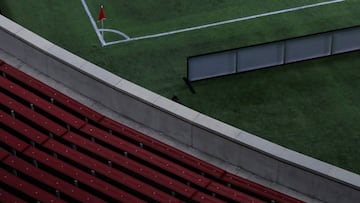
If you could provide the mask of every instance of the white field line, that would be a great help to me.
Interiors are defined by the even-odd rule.
[[[94,30],[98,37],[100,42],[101,42],[102,46],[105,46],[106,44],[106,43],[101,34],[97,26],[95,21],[92,16],[90,11],[85,1],[86,0],[81,0],[84,8],[87,14],[94,29]]]
[[[90,13],[89,17],[93,24],[94,28],[98,35],[99,39],[101,38],[103,40],[100,40],[103,46],[107,46],[121,43],[139,40],[145,39],[154,38],[170,35],[196,30],[227,24],[232,23],[248,20],[262,17],[285,13],[290,12],[307,9],[310,8],[317,7],[325,5],[337,3],[345,1],[346,0],[330,0],[332,1],[328,1],[314,4],[305,5],[303,6],[286,9],[270,12],[256,15],[238,18],[229,20],[212,23],[198,26],[181,29],[172,31],[143,36],[131,38],[126,36],[124,40],[120,40],[109,42],[104,42],[106,41],[102,38],[98,28],[97,27],[95,22],[92,18]],[[83,2],[84,7],[88,8],[87,7],[85,0],[82,0]],[[84,9],[87,10],[89,9]]]
[[[122,36],[126,39],[130,39],[131,38],[124,33],[114,29],[97,29],[101,32],[112,32]]]

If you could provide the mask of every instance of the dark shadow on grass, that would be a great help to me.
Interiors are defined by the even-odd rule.
[[[12,16],[11,10],[8,5],[8,3],[4,1],[0,1],[0,14],[5,16],[9,18],[13,17]]]

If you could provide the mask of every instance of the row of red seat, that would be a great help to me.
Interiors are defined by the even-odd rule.
[[[56,101],[65,105],[71,109],[75,111],[79,112],[86,117],[92,120],[97,121],[104,117],[104,116],[93,110],[74,100],[58,91],[39,81],[19,70],[7,64],[3,63],[1,66],[1,71],[23,83],[34,89],[39,91],[50,98],[52,98]]]
[[[3,169],[0,169],[0,175],[1,181],[5,183],[5,184],[10,183],[11,183],[12,187],[13,187],[40,201],[45,202],[65,202],[55,196],[48,193],[41,189],[36,186],[24,181],[16,176],[8,172]]]
[[[52,139],[47,138],[44,142],[37,142],[49,150],[74,161],[95,171],[100,174],[107,177],[135,190],[138,190],[153,199],[162,202],[177,202],[177,200],[173,197],[132,177],[102,163],[77,151],[66,146]],[[92,182],[93,177],[86,173],[82,172],[74,167],[64,163],[59,166],[59,163],[55,164],[54,158],[34,148],[29,148],[29,145],[14,136],[3,130],[0,130],[2,137],[2,142],[7,145],[20,152],[22,152],[32,158],[56,170],[82,182],[89,180]],[[208,200],[214,200],[211,202],[220,202],[219,200],[215,201],[215,199],[208,195],[199,193],[199,192],[183,184],[162,175],[155,171],[154,171],[154,178],[161,181],[161,179],[157,179],[159,176],[163,176],[163,179],[168,179],[167,185],[180,193],[188,194],[188,197],[197,196],[201,195],[202,198],[206,198]],[[130,160],[125,160],[121,156],[122,160],[117,160],[121,157],[115,153],[112,153],[112,160],[116,163],[121,163],[118,161],[125,161],[125,165],[132,161],[133,164],[137,163]],[[8,121],[11,122],[21,123],[22,122],[0,111],[0,117],[4,118]],[[136,168],[136,164],[134,169],[139,171],[146,176],[150,174],[146,174],[150,169],[144,171],[145,166],[139,166],[142,168]],[[34,137],[30,134],[24,133],[20,131],[20,133],[31,140],[36,141]],[[35,178],[33,171],[25,170],[26,174],[30,174],[34,179],[40,179],[35,174]],[[115,187],[114,189],[106,193],[107,195],[114,194]],[[76,135],[70,132],[63,137],[73,136]],[[5,159],[4,163],[9,165],[16,169],[18,169],[10,164]],[[171,187],[173,185],[180,188]],[[127,200],[130,196],[126,196]],[[185,189],[182,191],[178,189]],[[96,183],[98,186],[99,182]],[[119,194],[118,190],[116,193]]]
[[[48,138],[48,137],[39,133],[34,129],[30,126],[23,122],[16,119],[2,111],[0,111],[1,122],[5,125],[15,130],[19,133],[25,136],[39,144],[43,144]],[[2,99],[2,104],[15,111],[22,116],[31,120],[31,118],[40,118],[37,120],[33,122],[35,122],[46,129],[51,131],[52,129],[48,127],[57,125],[50,120],[44,117],[24,106],[20,103],[5,95],[1,93],[0,96]],[[201,196],[201,198],[206,197],[208,200],[213,198],[205,194],[198,194],[198,192],[182,183],[175,180],[171,181],[167,176],[169,186],[170,186],[178,192],[181,192],[180,188],[188,187],[183,190],[188,193],[186,194],[188,197],[195,196]],[[22,94],[26,95],[31,94],[22,89],[15,84],[11,84],[11,88],[15,88],[22,91]],[[62,146],[58,143],[52,143],[52,147],[47,147],[52,150],[57,149],[56,146]],[[155,195],[163,193],[161,191],[157,191],[145,190],[146,191],[150,191],[149,195],[153,194]],[[161,197],[162,200],[169,200],[173,197],[167,196],[165,197]],[[114,178],[124,176],[124,174],[120,175],[115,172],[115,176],[111,176]],[[75,156],[69,156],[75,158],[83,158],[79,153]],[[167,177],[156,172],[155,177],[162,176]],[[137,183],[137,186],[143,185],[145,184]],[[65,130],[58,126],[57,129]],[[66,154],[67,150],[66,149],[62,155]],[[125,180],[119,181],[129,183]],[[92,128],[89,128],[89,131],[92,131]],[[56,135],[62,136],[62,133]],[[78,153],[77,151],[73,151],[73,153]],[[89,162],[82,162],[85,163],[91,163]],[[183,173],[185,172],[181,171]]]
[[[4,105],[8,108],[16,112],[17,112],[29,120],[33,121],[33,122],[47,130],[49,132],[58,136],[61,136],[67,132],[66,128],[56,123],[44,116],[35,112],[29,108],[25,107],[24,105],[4,94],[0,92],[0,100],[1,100],[3,105]]]
[[[232,185],[243,189],[250,192],[274,201],[279,202],[299,203],[303,202],[297,199],[266,187],[235,175],[227,172],[215,166],[201,160],[163,143],[148,136],[144,134],[119,123],[109,118],[105,118],[100,121],[100,124],[110,129],[115,132],[131,137],[139,142],[152,148],[178,161],[178,162],[193,166],[207,174],[220,179]]]
[[[33,178],[37,180],[41,180],[41,182],[56,190],[60,191],[64,194],[68,195],[76,200],[83,202],[106,202],[94,196],[89,193],[84,191],[77,187],[56,177],[51,174],[40,169],[28,163],[17,157],[13,156],[10,156],[4,160],[3,163],[24,174],[30,175]]]
[[[39,81],[8,65],[0,62],[0,69],[8,78],[0,77],[1,88],[17,97],[22,98],[23,101],[18,101],[10,96],[0,92],[1,105],[15,112],[15,118],[4,111],[0,111],[0,122],[4,125],[49,150],[77,163],[83,167],[93,170],[95,173],[108,178],[127,189],[123,191],[81,170],[28,145],[4,130],[0,131],[2,142],[16,150],[50,167],[59,172],[82,182],[111,198],[121,201],[127,200],[140,201],[137,197],[126,192],[130,190],[139,192],[150,199],[162,202],[166,201],[176,202],[178,195],[172,196],[150,184],[141,181],[117,169],[102,163],[92,157],[93,155],[100,157],[141,176],[174,192],[182,197],[202,202],[222,202],[221,198],[234,201],[245,202],[260,202],[264,199],[273,200],[277,202],[302,202],[296,199],[229,173],[221,169],[167,145],[148,136],[107,118]],[[72,131],[53,120],[48,118],[37,111],[25,106],[24,102],[35,106],[48,114],[58,118],[76,130]],[[57,141],[58,139],[63,140],[88,152],[79,152]],[[80,118],[60,108],[62,104],[87,119]],[[56,139],[52,139],[36,130],[41,129],[55,135]],[[256,195],[262,199],[252,197],[236,189],[237,187]],[[111,130],[112,134],[86,122],[98,123],[104,129]],[[12,168],[17,169],[18,165],[10,165],[8,159],[15,160],[9,157],[4,160]],[[217,180],[226,182],[234,186],[233,188],[220,184]],[[135,160],[124,156],[118,152],[123,151],[129,156],[137,157]],[[124,136],[140,145],[136,145],[119,137]],[[166,171],[170,176],[158,172],[156,168]],[[98,143],[89,140],[84,137],[94,137]],[[41,91],[41,95],[34,94],[31,90]],[[21,115],[25,122],[16,118],[17,115]],[[37,170],[21,171],[27,174]],[[28,163],[18,159],[16,163]],[[144,148],[152,148],[149,152]],[[29,125],[27,121],[31,122],[33,126]],[[200,170],[205,176],[198,173]],[[203,188],[199,192],[198,187]],[[111,146],[112,149],[104,146]],[[72,193],[67,194],[72,197]],[[120,196],[112,194],[122,194]],[[171,157],[170,161],[167,157]]]
[[[115,200],[123,202],[143,202],[143,201],[109,184],[102,180],[80,170],[75,167],[37,149],[32,147],[20,140],[18,140],[22,145],[26,146],[22,152],[22,153],[35,160],[69,177],[101,192]],[[33,178],[41,181],[48,186],[58,190],[62,193],[66,194],[72,197],[72,198],[81,202],[104,202],[104,200],[98,198],[89,193],[74,186],[48,173],[43,170],[39,169],[24,161],[11,155],[9,155],[2,160],[2,163],[20,171]],[[11,187],[16,188],[12,181],[8,181],[4,179],[3,182]],[[52,196],[49,200],[49,194],[45,197],[41,197],[47,199],[45,202],[50,202],[53,198]],[[40,201],[39,197],[30,193],[28,195]],[[25,181],[20,179],[16,181],[23,184],[30,184]],[[33,185],[37,190],[42,192],[39,194],[47,193]],[[10,145],[14,142],[4,142],[8,145]],[[14,136],[9,135],[15,139]],[[28,192],[27,190],[22,192]]]
[[[2,104],[15,111],[19,114],[33,121],[38,124],[42,127],[50,132],[55,131],[55,135],[62,136],[66,130],[52,121],[32,110],[26,107],[22,104],[7,96],[1,93],[0,92],[0,96]],[[39,144],[43,144],[48,137],[43,135],[32,128],[26,124],[16,119],[5,113],[0,111],[0,121],[9,127],[20,131],[17,131],[25,136]],[[195,194],[195,190],[185,185],[171,179],[153,170],[153,177],[156,177],[156,181],[162,180],[158,177],[162,177],[162,179],[167,181],[168,184],[164,184],[168,187],[173,189],[177,192],[184,195],[189,198]],[[140,175],[143,174],[149,175],[150,167],[145,171],[141,171],[146,167],[142,167],[137,169],[140,171]],[[139,164],[138,163],[133,169],[142,165]],[[23,133],[20,129],[26,130]],[[13,84],[11,85],[14,87],[17,85]],[[161,193],[160,191],[155,193]],[[92,131],[91,127],[89,130]],[[36,139],[33,138],[36,136]],[[26,90],[22,90],[23,92]],[[115,154],[114,152],[111,154]],[[181,171],[183,173],[185,172]]]
[[[0,77],[0,83],[2,88],[11,93],[16,95],[16,96],[25,100],[30,104],[31,104],[37,108],[39,108],[49,114],[62,120],[68,124],[75,128],[79,128],[85,124],[85,122],[84,121],[69,113],[63,110],[57,106],[49,102],[29,91],[22,87],[7,79],[3,77]]]
[[[11,127],[15,130],[19,128],[13,126],[20,126],[20,129],[25,129],[24,131],[20,130],[17,132],[56,153],[73,160],[96,171],[101,173],[106,176],[121,183],[123,183],[135,190],[140,190],[144,192],[144,194],[157,200],[168,201],[170,200],[175,201],[172,197],[154,188],[148,186],[127,175],[113,169],[101,163],[55,141],[39,133],[34,137],[35,130],[21,121],[1,111],[0,112],[0,120],[3,124]],[[133,168],[127,168],[131,170],[139,171],[140,175],[149,176],[148,172],[152,171],[154,180],[171,188],[180,193],[190,198],[195,195],[205,197],[209,200],[214,199],[214,198],[205,194],[201,194],[188,186],[175,180],[171,180],[170,178],[139,164],[129,159],[129,160],[124,159],[124,157],[112,152],[109,156],[112,156],[111,160],[115,163],[122,163],[128,166],[129,162],[133,164]],[[13,148],[22,151],[27,144],[25,144],[17,138],[2,130],[3,138],[4,138],[3,142],[9,145]],[[77,136],[78,139],[82,139],[84,144],[85,139],[73,133],[69,132],[63,137],[72,137]],[[81,146],[82,146],[81,142],[72,142]],[[181,173],[185,174],[184,169]],[[151,154],[149,159],[152,159]],[[94,142],[93,145],[97,145]],[[98,150],[100,146],[96,149]]]
[[[91,141],[71,132],[70,132],[63,136],[63,139],[75,144],[80,147],[89,151],[93,152],[97,155],[105,159],[110,161],[114,164],[127,169],[133,172],[143,176],[148,179],[153,181],[167,186],[171,190],[185,196],[186,197],[191,198],[196,191],[194,188],[192,188],[185,184],[171,178],[151,168],[141,164],[135,161],[117,153],[96,143]]]

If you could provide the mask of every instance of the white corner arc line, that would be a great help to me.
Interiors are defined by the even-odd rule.
[[[317,7],[325,5],[337,3],[345,1],[346,0],[333,0],[329,1],[312,4],[302,6],[270,12],[256,15],[238,18],[229,20],[212,23],[203,25],[186,28],[172,31],[143,36],[131,38],[130,37],[123,40],[119,40],[110,42],[104,42],[103,46],[107,46],[126,42],[140,40],[144,39],[155,38],[170,35],[196,30],[227,24],[232,23],[248,20],[262,17],[291,12],[310,8]],[[101,39],[104,41],[101,37],[100,32],[97,32]],[[95,22],[94,22],[96,30],[98,31],[98,28],[96,26]],[[92,18],[90,20],[94,21]],[[83,2],[86,0],[82,0]],[[85,2],[85,5],[87,8],[86,4]]]
[[[124,33],[114,29],[97,29],[101,32],[103,31],[106,32],[110,32],[115,33],[122,36],[127,40],[131,38],[130,37]]]

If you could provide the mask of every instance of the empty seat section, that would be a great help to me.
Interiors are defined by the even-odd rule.
[[[204,193],[197,192],[192,198],[192,200],[197,202],[212,203],[225,203],[225,201],[218,199],[212,196],[206,195],[202,194]]]
[[[49,119],[42,115],[36,112],[20,103],[4,94],[0,92],[0,98],[1,104],[2,104],[17,113],[20,114],[27,119],[35,123],[40,126],[44,129],[53,134],[60,136],[67,132],[67,129],[63,127]]]
[[[229,183],[234,187],[238,187],[253,193],[254,194],[261,196],[279,203],[301,203],[304,202],[284,194],[271,189],[258,184],[245,179],[238,176],[236,176],[232,174],[226,174],[223,178],[223,180]]]
[[[31,88],[41,92],[43,94],[50,98],[52,98],[57,102],[77,112],[87,118],[94,121],[99,121],[104,116],[91,109],[71,98],[65,95],[43,83],[36,79],[13,67],[7,64],[4,64],[0,69],[3,72],[7,75],[8,75],[25,84]]]
[[[24,154],[33,159],[67,176],[72,178],[80,183],[85,185],[113,199],[113,201],[126,202],[145,202],[140,199],[112,185],[111,185],[104,181],[94,176],[84,172],[74,167],[39,150],[35,148],[31,147],[24,151]]]
[[[201,187],[205,187],[209,184],[210,180],[196,173],[185,168],[180,165],[169,160],[167,160],[157,155],[145,150],[142,148],[134,145],[126,141],[114,136],[109,133],[90,125],[85,125],[81,130],[86,133],[114,147],[122,150],[149,163],[154,165],[173,174],[185,179]]]
[[[237,201],[243,203],[265,203],[265,201],[260,200],[250,196],[238,191],[232,189],[221,184],[212,182],[212,183],[207,186],[207,190],[208,189],[214,192],[227,198],[228,198],[233,201]]]
[[[229,173],[220,168],[181,151],[151,137],[128,127],[102,115],[0,60],[0,104],[0,136],[1,140],[0,157],[4,169],[0,169],[1,180],[6,187],[0,190],[0,199],[4,202],[25,200],[27,196],[32,201],[49,202],[53,201],[104,202],[249,202],[257,203],[264,202],[279,202],[302,203],[296,199]]]
[[[163,202],[178,202],[175,198],[170,195],[163,192],[151,186],[120,171],[106,165],[86,155],[82,154],[77,151],[70,148],[54,140],[50,140],[43,145],[44,146],[63,156],[76,162],[90,169],[119,183],[134,190],[144,194],[145,195],[156,201]]]
[[[3,77],[0,77],[0,86],[6,90],[25,100],[30,104],[32,104],[44,111],[55,117],[56,117],[62,120],[75,128],[79,128],[84,125],[85,122],[71,114],[54,105],[47,101],[32,93],[18,85],[8,80]]]
[[[179,150],[152,138],[135,130],[114,121],[108,118],[105,118],[99,123],[115,132],[117,132],[137,141],[138,142],[170,157],[184,164],[194,167],[200,171],[204,173],[208,174],[214,177],[219,178],[225,173],[225,171],[208,163],[194,157]]]
[[[44,142],[48,139],[48,137],[40,133],[36,130],[28,125],[20,121],[0,110],[0,123],[1,123],[10,128],[25,136],[36,143],[40,144]]]
[[[62,138],[68,141],[101,157],[109,161],[114,164],[118,165],[142,176],[150,180],[162,185],[167,188],[188,198],[191,198],[196,191],[195,189],[190,187],[185,184],[178,181],[162,174],[155,170],[148,167],[128,158],[123,155],[111,150],[91,141],[71,132],[65,134]]]
[[[14,156],[9,156],[3,163],[14,169],[35,179],[40,181],[47,186],[59,191],[60,196],[64,194],[80,202],[106,202],[84,191],[79,188],[64,181],[26,162]]]
[[[22,192],[31,197],[42,202],[55,202],[53,203],[60,202],[65,202],[53,195],[41,189],[36,186],[31,184],[8,172],[3,169],[0,169],[0,178],[3,183],[9,187]]]

